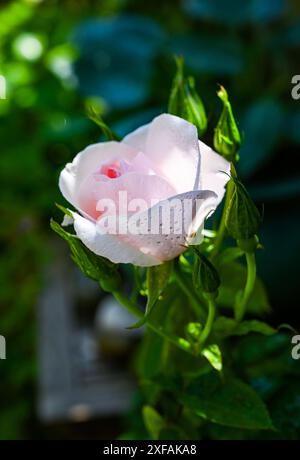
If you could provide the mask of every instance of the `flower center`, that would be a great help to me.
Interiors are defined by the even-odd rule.
[[[120,177],[122,173],[121,170],[120,164],[119,162],[115,162],[115,163],[108,165],[103,165],[100,170],[100,174],[102,174],[106,176],[111,179],[114,179]]]

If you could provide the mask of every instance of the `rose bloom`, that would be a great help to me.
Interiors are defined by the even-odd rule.
[[[223,198],[230,171],[230,165],[227,161],[198,139],[196,127],[183,119],[169,114],[162,114],[125,137],[121,142],[112,141],[94,144],[89,146],[75,157],[72,163],[68,163],[60,174],[59,185],[62,194],[80,213],[72,211],[75,232],[80,239],[91,251],[116,263],[130,263],[140,266],[153,266],[174,258],[184,251],[188,241],[201,242],[205,219],[214,211]],[[122,231],[108,232],[103,231],[109,217],[119,224],[129,223],[133,213],[139,223],[152,222],[157,231],[143,231],[138,232]],[[142,201],[144,207],[134,213],[120,205],[120,192],[126,195],[128,205]],[[172,209],[169,230],[162,232],[162,216],[158,209],[166,209]],[[186,202],[192,203],[192,212],[184,212]],[[105,202],[112,202],[116,206],[105,208]]]

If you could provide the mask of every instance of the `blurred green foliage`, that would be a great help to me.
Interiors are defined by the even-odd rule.
[[[97,2],[85,1],[51,1],[47,2],[27,1],[13,1],[0,4],[0,74],[6,78],[6,99],[0,99],[0,137],[2,144],[0,159],[1,202],[0,207],[2,225],[0,232],[2,255],[0,263],[0,333],[7,338],[7,360],[0,363],[0,438],[37,437],[35,420],[37,374],[36,365],[36,304],[42,283],[43,268],[50,256],[48,248],[49,232],[48,227],[50,215],[54,213],[53,203],[60,199],[57,184],[59,170],[75,153],[98,136],[98,130],[84,115],[83,100],[78,94],[70,65],[77,54],[68,39],[74,26],[87,15],[115,12],[113,2],[100,2],[102,6],[97,6]]]
[[[0,363],[0,436],[4,438],[38,437],[34,422],[34,406],[36,393],[36,300],[41,287],[43,267],[51,255],[48,249],[49,234],[48,225],[50,215],[56,214],[52,203],[61,200],[57,187],[58,174],[64,164],[86,145],[99,139],[99,129],[84,116],[85,103],[94,104],[118,134],[122,135],[148,121],[159,112],[165,110],[174,68],[172,53],[183,54],[189,73],[196,75],[196,85],[207,109],[209,128],[204,140],[211,144],[221,105],[216,96],[217,83],[223,83],[229,91],[240,130],[244,134],[239,172],[259,203],[265,202],[265,222],[261,238],[266,250],[261,252],[259,268],[268,284],[273,304],[284,309],[283,317],[293,322],[296,306],[293,300],[298,290],[297,269],[300,246],[299,233],[299,214],[300,175],[295,168],[300,146],[300,105],[290,96],[292,76],[299,73],[300,21],[300,6],[296,0],[250,0],[246,2],[230,0],[223,9],[221,0],[173,0],[145,2],[134,0],[11,0],[0,4],[0,74],[6,79],[7,99],[0,99],[0,136],[2,148],[0,158],[1,204],[2,225],[0,231],[2,254],[0,265],[0,333],[7,338],[7,360]],[[288,400],[292,396],[281,394]]]

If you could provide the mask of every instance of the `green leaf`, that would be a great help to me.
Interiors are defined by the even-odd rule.
[[[256,320],[247,320],[249,321],[244,321],[238,325],[238,326],[235,330],[235,335],[245,335],[249,333],[250,332],[255,332],[266,335],[271,335],[276,333],[278,331],[266,323]]]
[[[174,262],[170,261],[163,264],[147,268],[147,282],[148,298],[144,317],[140,321],[133,325],[127,329],[135,329],[141,326],[146,323],[149,316],[152,310],[165,288],[168,283],[172,270]]]
[[[212,366],[212,367],[218,371],[221,371],[223,366],[222,361],[222,356],[221,351],[218,345],[216,344],[211,344],[201,351],[201,353],[209,362]]]
[[[141,380],[148,380],[153,378],[161,372],[165,342],[163,338],[158,335],[150,330],[146,329],[144,337],[138,352],[136,364],[138,375]]]
[[[272,399],[270,410],[277,432],[273,434],[272,438],[282,440],[292,440],[299,441],[300,423],[300,406],[299,401],[300,387],[299,383],[300,379],[293,376],[285,376],[284,383],[281,388],[277,392]]]
[[[232,318],[229,318],[224,316],[220,316],[214,321],[213,328],[213,333],[220,338],[224,338],[229,336],[234,335],[233,333],[238,324],[236,320]]]
[[[238,292],[243,290],[246,282],[247,270],[245,266],[237,262],[232,262],[218,267],[218,271],[220,276],[221,282],[219,289],[219,294],[217,300],[217,304],[222,307],[227,307],[233,309],[233,300]],[[247,305],[247,311],[259,315],[269,312],[271,310],[267,294],[264,286],[261,280],[257,276],[254,287]]]
[[[259,333],[265,335],[270,335],[274,334],[278,331],[266,323],[256,320],[249,320],[238,323],[236,320],[221,316],[216,319],[213,328],[214,333],[223,338],[234,335],[237,336],[245,335],[249,333],[254,332]]]
[[[147,277],[148,299],[146,309],[146,314],[148,314],[151,310],[168,283],[170,275],[172,271],[173,265],[172,261],[170,261],[157,266],[149,267],[147,271]]]
[[[158,439],[160,431],[165,427],[165,424],[163,419],[159,413],[152,407],[148,405],[144,406],[142,411],[144,423],[148,431],[153,439]]]
[[[221,425],[247,429],[273,429],[272,421],[264,404],[253,388],[239,380],[234,378],[230,378],[223,382],[212,372],[198,379],[194,382],[186,389],[185,394],[180,397],[182,403],[199,416],[210,421]]]
[[[291,359],[291,345],[289,336],[285,333],[277,333],[269,336],[263,335],[254,335],[250,334],[244,337],[239,340],[239,346],[235,349],[236,362],[241,364],[242,368],[246,369],[248,376],[257,377],[265,375],[276,376],[283,375],[286,371],[291,372],[297,363]]]
[[[94,254],[86,248],[78,237],[66,231],[55,221],[52,218],[50,222],[51,229],[68,242],[71,250],[71,256],[73,260],[87,277],[99,282],[103,290],[111,292],[117,289],[120,284],[120,276],[115,265],[108,260]]]

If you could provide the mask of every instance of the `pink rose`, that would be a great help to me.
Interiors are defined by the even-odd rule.
[[[230,165],[227,161],[198,139],[196,127],[183,119],[169,114],[161,114],[149,124],[141,127],[127,136],[120,142],[111,141],[91,145],[77,155],[72,163],[68,163],[60,175],[59,184],[62,194],[80,213],[72,212],[76,234],[91,251],[116,263],[130,263],[140,266],[152,266],[174,258],[184,251],[186,243],[197,236],[197,244],[201,241],[205,218],[214,211],[223,198],[226,184],[229,178]],[[165,231],[160,210],[171,209],[170,228]],[[116,223],[116,231],[105,231],[108,221]],[[119,199],[126,195],[127,210]],[[131,231],[137,223],[144,230]],[[191,212],[186,212],[186,202]],[[105,206],[110,202],[114,206]]]

